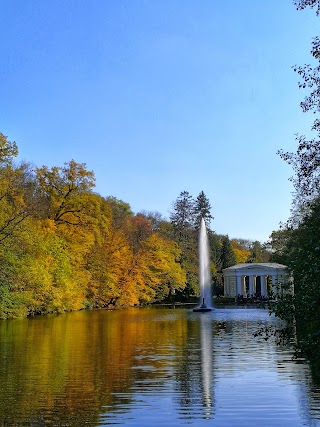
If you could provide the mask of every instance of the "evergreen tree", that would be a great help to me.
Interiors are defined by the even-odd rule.
[[[232,248],[231,243],[228,236],[224,236],[222,237],[221,256],[221,265],[222,269],[227,268],[235,264],[236,264],[236,258]]]
[[[170,216],[171,223],[173,224],[175,236],[177,237],[178,241],[188,240],[190,236],[190,232],[192,229],[194,221],[193,212],[194,214],[194,201],[192,197],[188,191],[182,191],[179,196],[174,203],[172,212]]]
[[[210,252],[211,268],[211,275],[213,287],[213,295],[223,295],[223,279],[221,259],[221,250],[222,248],[220,236],[213,232],[209,231],[208,235],[209,239]]]
[[[194,223],[196,228],[199,228],[202,217],[203,218],[205,222],[207,229],[210,230],[210,223],[212,219],[213,221],[213,217],[211,214],[211,206],[209,200],[203,191],[201,191],[197,197],[197,198],[194,203],[193,216],[194,214]]]
[[[180,263],[187,276],[187,285],[182,294],[183,297],[188,297],[192,295],[198,295],[199,291],[198,278],[198,261],[197,234],[194,228],[194,201],[191,195],[187,191],[183,191],[176,200],[173,205],[173,210],[170,216],[170,218],[173,228],[173,237],[178,244],[182,252],[181,253]]]

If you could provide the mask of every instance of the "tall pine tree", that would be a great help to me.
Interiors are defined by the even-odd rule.
[[[214,219],[212,215],[211,214],[211,206],[209,200],[203,191],[201,191],[197,197],[197,198],[194,203],[193,215],[194,217],[194,223],[196,228],[199,228],[202,217],[203,218],[205,222],[207,229],[210,230],[210,222]]]

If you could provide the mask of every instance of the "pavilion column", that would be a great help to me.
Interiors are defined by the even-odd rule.
[[[252,292],[253,296],[256,295],[256,284],[257,276],[253,276],[253,287]]]
[[[253,277],[251,274],[249,277],[249,295],[251,296],[253,293]]]
[[[232,294],[231,280],[229,276],[226,277],[227,281],[227,285],[226,288],[227,296],[231,296]]]
[[[237,296],[236,280],[236,276],[235,276],[231,279],[230,280],[230,296],[234,296],[233,297]]]
[[[262,275],[260,276],[261,290],[261,296],[265,296],[266,294],[266,285],[265,287],[266,277]]]
[[[237,276],[237,295],[241,295],[242,294],[241,291],[241,276]]]
[[[242,276],[241,279],[241,289],[242,289],[241,293],[245,298],[246,296],[246,276]]]

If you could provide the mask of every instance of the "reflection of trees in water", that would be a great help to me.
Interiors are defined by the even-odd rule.
[[[313,382],[314,387],[320,391],[320,362],[319,355],[316,356],[316,357],[311,360],[310,361],[310,368],[312,376]]]
[[[216,399],[214,388],[217,378],[215,373],[223,371],[223,375],[232,377],[242,363],[242,369],[259,367],[263,363],[276,363],[279,357],[279,374],[284,369],[280,363],[284,354],[270,349],[270,343],[253,337],[253,323],[238,320],[234,322],[227,319],[214,320],[214,314],[195,315],[183,310],[130,309],[113,312],[101,311],[74,313],[68,315],[40,317],[0,323],[0,380],[2,396],[0,400],[0,425],[12,427],[20,424],[41,426],[66,425],[72,426],[87,425],[97,425],[101,414],[124,412],[134,408],[136,394],[156,395],[159,391],[174,397],[174,405],[181,419],[214,418]],[[306,392],[301,388],[301,410],[310,415],[310,408],[320,408],[319,389],[311,385],[307,387],[308,399],[302,399]],[[305,381],[305,369],[301,364],[301,383]],[[255,345],[259,350],[259,358],[252,350]]]
[[[143,310],[128,309],[113,312],[99,311],[74,313],[58,316],[47,316],[1,323],[0,344],[0,383],[3,397],[0,401],[0,424],[8,427],[17,425],[19,420],[37,425],[97,425],[101,412],[121,408],[133,402],[135,389],[142,392],[163,387],[164,380],[172,374],[171,359],[177,357],[187,338],[186,319],[182,316],[178,317],[167,311]]]
[[[181,349],[180,361],[181,360],[175,373],[176,379],[176,385],[178,392],[179,400],[179,404],[181,408],[181,412],[185,418],[191,418],[193,413],[193,407],[196,401],[200,401],[199,397],[201,392],[199,380],[201,377],[201,368],[199,354],[200,349],[199,334],[199,323],[194,321],[187,321],[188,339],[188,344]]]
[[[257,328],[257,322],[254,318],[250,321],[250,315],[246,321],[227,321],[225,330],[221,330],[220,337],[215,337],[215,345],[219,346],[218,339],[223,339],[224,334],[228,334],[228,345],[225,350],[225,355],[218,351],[215,356],[215,364],[219,366],[220,371],[224,371],[226,375],[233,376],[236,368],[245,371],[264,369],[277,373],[278,381],[290,381],[290,387],[297,395],[297,406],[305,425],[316,425],[315,419],[319,419],[320,413],[320,389],[309,380],[309,371],[308,366],[303,359],[295,359],[293,348],[289,345],[276,344],[276,340],[265,340],[262,336],[256,337],[254,334]],[[259,321],[260,327],[270,326],[273,322],[278,323],[277,319],[268,318]],[[319,363],[316,369],[320,369],[320,363]]]
[[[90,423],[97,423],[97,407],[99,403],[96,399],[96,393],[86,371],[80,372],[78,363],[80,357],[85,361],[89,361],[90,355],[90,347],[88,341],[80,356],[78,349],[82,342],[81,337],[77,343],[78,332],[86,326],[69,323],[66,316],[47,316],[39,318],[15,320],[1,324],[1,340],[6,344],[0,346],[1,360],[5,359],[6,363],[0,367],[0,379],[2,395],[0,402],[0,424],[5,426],[30,425],[42,426],[53,425],[63,425],[78,426],[85,422]]]
[[[320,417],[320,365],[320,361],[318,357],[314,357],[316,358],[310,362],[310,367],[312,379],[308,384],[308,388],[309,401],[308,401],[312,415],[314,415],[318,420]]]
[[[283,354],[277,353],[277,368],[280,374],[287,370],[288,374],[294,372],[296,383],[298,398],[299,410],[305,420],[306,425],[317,425],[320,418],[320,361],[318,360],[311,361],[307,364],[303,358],[290,357],[290,360],[285,360]]]

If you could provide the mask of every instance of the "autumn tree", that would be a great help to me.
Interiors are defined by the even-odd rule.
[[[125,219],[124,208],[123,202],[118,203],[117,199],[104,198],[95,194],[98,204],[98,208],[96,211],[97,225],[95,229],[95,242],[90,248],[86,256],[86,269],[90,274],[90,278],[88,284],[85,304],[89,307],[103,307],[114,306],[121,293],[119,281],[124,274],[131,252],[123,227],[123,223]],[[131,216],[131,210],[126,207],[125,211]],[[119,211],[122,212],[120,221]],[[113,218],[113,213],[116,218]]]
[[[158,233],[152,233],[145,241],[143,246],[141,262],[144,282],[150,292],[143,292],[139,299],[147,302],[151,302],[155,300],[161,301],[177,292],[182,292],[186,285],[186,273],[182,268],[180,263],[181,251],[176,243],[170,240],[164,238]],[[149,294],[149,300],[144,296]]]
[[[1,168],[2,168],[8,165],[12,165],[13,160],[18,154],[18,148],[16,142],[14,142],[8,141],[7,137],[0,132],[0,162]]]
[[[34,180],[30,166],[26,162],[16,166],[12,162],[19,152],[16,143],[8,141],[7,137],[0,133],[0,243],[12,235],[20,228],[23,221],[30,215],[32,208],[32,203],[34,188]]]
[[[32,314],[55,313],[91,307],[120,307],[154,302],[178,293],[190,295],[190,291],[185,291],[186,285],[196,294],[197,284],[197,244],[192,197],[186,192],[182,193],[172,217],[172,222],[167,221],[156,213],[133,213],[129,204],[112,196],[105,198],[93,192],[94,174],[86,168],[85,163],[67,162],[61,167],[50,167],[44,166],[34,169],[28,163],[15,164],[14,159],[18,152],[16,145],[0,133],[0,319]]]
[[[235,257],[235,262],[236,264],[243,263],[247,262],[247,260],[250,254],[249,246],[245,243],[243,245],[243,242],[247,242],[243,239],[232,239],[231,242],[232,249],[234,253]]]
[[[139,212],[150,221],[152,228],[153,231],[160,231],[162,228],[163,223],[166,222],[161,213],[156,211],[155,212],[149,211],[143,211]]]
[[[120,285],[126,289],[123,295],[119,300],[122,301],[124,296],[131,295],[132,301],[146,303],[152,302],[156,299],[161,299],[178,290],[183,290],[186,284],[186,278],[180,262],[181,251],[176,243],[161,236],[159,232],[154,230],[152,222],[145,216],[141,212],[128,220],[126,235],[130,245],[131,253],[125,276]]]
[[[80,225],[85,223],[87,217],[90,216],[90,204],[88,201],[87,195],[95,185],[95,179],[93,171],[88,171],[84,163],[76,163],[73,159],[69,162],[65,163],[63,167],[52,167],[50,170],[46,165],[36,169],[36,175],[38,186],[38,193],[42,203],[43,209],[43,215],[47,218],[54,220],[56,224]]]
[[[112,218],[113,226],[116,228],[121,228],[124,222],[125,221],[126,221],[128,217],[132,217],[134,215],[129,204],[113,196],[108,196],[107,198],[106,196],[106,201],[109,205],[111,209],[112,213]]]

